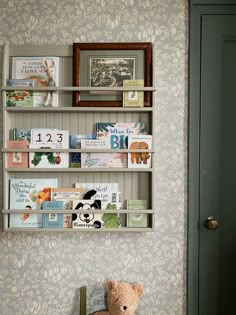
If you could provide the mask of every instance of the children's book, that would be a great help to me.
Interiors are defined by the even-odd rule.
[[[54,213],[52,212],[53,213],[43,214],[43,228],[63,228],[64,224],[64,221],[63,214]],[[63,210],[63,201],[44,201],[43,204],[43,210],[51,210],[49,211],[58,210]]]
[[[8,152],[7,155],[7,167],[10,168],[28,168],[28,152]],[[7,143],[7,148],[19,148],[17,149],[23,148],[27,148],[28,146],[28,141],[26,140],[8,140]]]
[[[30,152],[29,157],[29,167],[32,168],[69,168],[69,153],[66,152],[62,153],[59,150],[62,149],[69,149],[69,131],[67,130],[50,129],[44,128],[35,128],[31,130],[31,142],[29,146],[30,149],[40,149],[44,148],[49,149],[58,149],[59,152]]]
[[[29,144],[31,140],[31,129],[19,128],[13,128],[12,131],[11,139],[14,140],[27,140]]]
[[[127,149],[128,147],[128,136],[131,135],[143,134],[147,134],[147,127],[145,123],[141,122],[136,122],[138,123],[96,123],[96,131],[97,139],[99,139],[106,140],[108,147],[112,149]]]
[[[112,167],[127,167],[127,154],[123,153],[119,153],[97,152],[82,152],[81,155],[81,168],[100,168],[105,167],[103,168]],[[107,143],[106,140],[101,140],[97,139],[95,140],[81,139],[81,149],[85,150],[88,149],[107,149],[109,148]]]
[[[31,214],[30,212],[31,209],[42,209],[43,201],[51,201],[51,187],[57,187],[59,181],[55,178],[48,178],[44,179],[38,178],[33,179],[10,179],[9,198],[9,208],[12,210],[22,210],[26,209],[30,211],[29,212],[25,214],[10,214],[10,227],[30,227],[34,227],[42,228],[42,214]]]
[[[152,155],[150,152],[145,152],[141,150],[147,150],[152,148],[152,136],[150,135],[131,135],[129,136],[128,137],[128,147],[130,150],[135,149],[135,150],[140,149],[140,152],[132,152],[128,153],[128,167],[131,168],[149,168],[151,167],[151,163]]]
[[[97,210],[101,209],[101,200],[95,200],[87,199],[89,200],[82,199],[80,200],[73,200],[73,209],[75,210],[79,210],[86,211],[86,213],[82,212],[80,213],[76,213],[72,214],[72,228],[78,229],[82,228],[89,229],[98,229],[102,227],[103,226],[102,213],[101,214],[97,213],[93,213],[93,210]]]
[[[56,201],[62,201],[64,206],[63,207],[64,210],[72,210],[73,208],[73,200],[78,200],[83,199],[84,193],[84,189],[82,188],[52,188],[51,191],[51,200]],[[71,228],[72,226],[72,214],[64,214],[64,228]]]
[[[23,57],[12,57],[12,79],[27,79],[34,80],[36,86],[41,87],[52,86],[51,81],[47,73],[47,68],[49,64],[53,70],[53,80],[55,83],[54,87],[59,85],[59,57],[50,56],[38,57],[28,56]],[[48,94],[45,92],[34,92],[33,97],[34,102],[34,106],[37,107],[45,106]],[[58,95],[59,94],[55,93],[54,98],[54,107],[58,107]]]
[[[70,148],[73,149],[81,149],[81,139],[96,139],[96,135],[90,134],[92,135],[85,135],[87,134],[82,135],[76,134],[72,134],[70,137]],[[70,155],[70,167],[75,168],[80,168],[81,166],[81,153],[79,152],[72,152]]]
[[[103,285],[97,284],[92,286],[82,287],[80,289],[80,315],[90,315],[96,312],[100,311],[107,310],[106,299],[106,290],[105,285]]]
[[[129,89],[128,91],[123,92],[123,107],[143,107],[144,105],[144,91],[136,91],[132,89],[136,88],[140,88],[144,87],[144,80],[123,80],[123,87]]]
[[[130,214],[127,214],[127,227],[147,227],[148,223],[148,215],[144,213],[132,214],[128,213]],[[145,200],[127,200],[127,209],[138,209],[140,210],[147,209],[147,201]]]
[[[34,80],[14,79],[8,79],[6,83],[7,86],[16,87],[16,90],[6,92],[6,106],[9,107],[33,107],[33,91],[28,91],[26,90],[22,91],[17,91],[17,87],[25,87],[34,86],[35,82]]]
[[[93,189],[96,193],[92,196],[91,195],[91,199],[98,199],[104,202],[118,202],[122,203],[122,195],[120,191],[119,193],[118,187],[118,183],[75,183],[75,187],[78,188],[83,188],[85,194]]]

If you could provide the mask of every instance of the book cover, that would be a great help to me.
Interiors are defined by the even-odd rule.
[[[12,79],[26,79],[35,80],[35,85],[40,87],[53,86],[59,86],[59,57],[50,56],[38,57],[28,56],[23,57],[12,57]],[[46,92],[34,92],[33,97],[35,107],[47,106],[47,99],[49,94]],[[58,93],[54,93],[54,107],[58,107]],[[48,68],[53,69],[49,74]],[[53,75],[53,81],[51,76]]]
[[[57,179],[51,178],[42,179],[40,178],[36,178],[34,179],[10,179],[9,198],[9,208],[13,210],[20,210],[29,209],[29,213],[23,214],[10,214],[10,227],[35,227],[42,228],[42,214],[30,214],[30,209],[42,209],[42,205],[43,201],[51,201],[51,187],[57,187],[58,183]]]
[[[59,152],[29,152],[29,167],[32,168],[69,168],[69,153],[63,152],[62,154],[59,150],[62,149],[69,149],[69,131],[67,130],[50,129],[44,128],[35,128],[31,130],[31,142],[29,146],[30,149],[40,149],[44,148],[49,149],[58,149]]]
[[[117,123],[96,123],[96,131],[97,139],[106,140],[107,142],[108,147],[112,149],[127,149],[128,147],[128,135],[147,134],[147,128],[146,124],[142,122],[130,123],[123,123],[119,122]]]
[[[98,229],[102,227],[103,226],[102,213],[101,214],[97,213],[93,213],[93,210],[97,210],[101,209],[101,200],[95,200],[87,199],[89,200],[82,199],[80,200],[73,200],[73,208],[74,210],[78,210],[87,211],[86,213],[82,212],[80,213],[76,213],[72,214],[72,228],[78,229],[82,228],[89,229]]]
[[[105,285],[101,285],[97,284],[92,286],[82,287],[80,289],[80,315],[89,315],[99,311],[107,310],[106,301],[106,290]]]
[[[118,202],[122,203],[122,195],[120,191],[119,193],[118,187],[118,183],[75,183],[75,187],[78,188],[83,188],[85,194],[91,190],[95,190],[96,192],[92,197],[91,195],[91,199],[98,199],[102,201],[103,202]]]
[[[135,88],[140,88],[144,87],[144,80],[123,80],[123,87],[129,89],[129,91],[125,92],[123,92],[123,107],[143,107],[144,105],[144,91],[137,91],[131,90]]]
[[[87,134],[82,135],[78,134],[72,134],[70,137],[70,148],[73,149],[81,149],[81,139],[96,139],[96,135],[90,134],[92,135],[85,135]],[[72,152],[70,155],[70,167],[75,168],[80,168],[81,166],[81,153],[79,152]]]
[[[7,167],[10,168],[28,168],[28,152],[7,152]],[[26,140],[8,140],[7,143],[7,148],[28,148],[28,141]]]
[[[63,214],[54,213],[52,212],[53,213],[43,214],[43,228],[63,228],[64,224],[64,221]],[[43,210],[63,210],[63,201],[44,201],[43,204]]]
[[[147,214],[143,213],[133,214],[128,213],[130,214],[127,214],[127,227],[147,227],[148,225],[148,218]],[[147,209],[147,201],[145,200],[127,200],[127,209],[136,209],[143,210]]]
[[[128,168],[150,168],[151,166],[152,154],[149,152],[142,152],[142,148],[143,149],[147,150],[152,148],[152,136],[150,135],[131,135],[129,136],[128,137],[128,147],[130,150],[135,149],[140,149],[140,152],[132,152],[128,153]]]
[[[28,143],[30,143],[31,139],[31,129],[19,128],[13,128],[12,130],[11,139],[14,140],[27,140]]]
[[[84,189],[82,188],[52,188],[51,191],[51,200],[58,201],[62,201],[63,203],[63,209],[66,210],[72,210],[73,208],[73,200],[76,200],[83,199],[84,193]],[[72,214],[64,214],[64,228],[71,228],[72,226]]]
[[[6,106],[9,107],[33,107],[33,91],[26,91],[28,90],[22,91],[17,91],[17,89],[13,91],[6,91]],[[25,87],[34,86],[35,82],[34,80],[14,79],[8,79],[6,83],[7,86],[16,87]]]
[[[81,155],[81,168],[86,168],[119,167],[127,167],[127,154],[123,153],[117,153],[97,152],[82,152]],[[106,140],[101,140],[97,139],[95,140],[81,139],[81,149],[85,150],[88,149],[107,149],[109,148]]]

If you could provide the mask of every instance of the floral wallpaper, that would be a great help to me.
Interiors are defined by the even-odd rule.
[[[0,0],[0,59],[2,55],[2,45],[7,44],[71,44],[75,42],[134,42],[139,41],[152,42],[154,47],[154,80],[156,88],[155,146],[157,150],[155,175],[156,185],[155,197],[157,206],[156,229],[153,233],[77,233],[0,233],[0,315],[74,315],[79,314],[79,288],[89,284],[100,283],[111,277],[121,280],[143,283],[145,291],[140,303],[139,315],[177,315],[186,314],[186,285],[187,201],[187,105],[188,11],[187,0],[4,0]]]

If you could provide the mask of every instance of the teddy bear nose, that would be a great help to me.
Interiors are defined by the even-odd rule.
[[[123,310],[126,310],[127,308],[127,306],[123,306]]]

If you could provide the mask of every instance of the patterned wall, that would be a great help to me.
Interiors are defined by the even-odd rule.
[[[5,0],[0,0],[0,44],[70,44],[74,42],[116,42],[149,41],[153,42],[155,55],[154,60],[154,74],[155,84],[158,89],[156,100],[157,111],[155,129],[157,154],[156,159],[156,189],[155,196],[157,205],[156,228],[154,233],[141,234],[117,233],[39,233],[0,233],[0,303],[1,315],[73,315],[78,314],[78,288],[91,283],[101,282],[110,277],[135,282],[143,282],[145,289],[145,294],[141,301],[139,313],[143,315],[178,315],[185,314],[186,279],[186,203],[187,191],[186,186],[187,158],[187,95],[188,13],[187,0]]]

